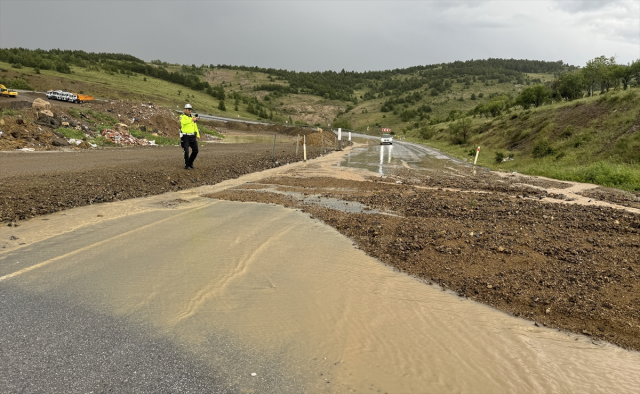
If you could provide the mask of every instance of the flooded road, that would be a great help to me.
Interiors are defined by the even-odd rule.
[[[436,150],[428,147],[416,144],[395,140],[392,145],[380,145],[380,138],[376,137],[356,134],[352,136],[352,141],[358,145],[354,149],[347,153],[346,157],[338,164],[345,167],[365,169],[383,176],[391,174],[395,169],[402,168],[411,168],[415,170],[424,170],[428,171],[435,168],[441,168],[447,166],[466,164],[463,161],[447,156]]]
[[[412,393],[606,393],[634,393],[640,385],[640,354],[578,336],[540,327],[455,295],[397,272],[355,248],[350,240],[305,213],[272,205],[212,200],[198,196],[291,170],[296,175],[354,176],[352,170],[335,166],[335,155],[304,165],[298,164],[206,187],[153,197],[84,207],[0,230],[0,240],[13,236],[23,243],[0,251],[0,300],[3,304],[0,326],[0,382],[15,384],[18,379],[40,380],[21,373],[25,365],[51,365],[51,359],[62,360],[58,366],[73,365],[81,356],[90,358],[83,366],[97,365],[102,353],[89,351],[94,340],[116,345],[130,365],[162,363],[164,370],[186,365],[200,373],[166,391],[179,392],[197,391],[203,384],[214,392],[323,393],[365,392]],[[57,321],[79,312],[69,337],[82,330],[86,335],[71,342],[61,335],[50,340],[66,343],[54,352],[39,352],[37,336],[31,337],[32,352],[6,351],[24,340],[16,325],[43,327],[40,337]],[[82,392],[120,385],[122,376],[133,384],[146,379],[131,370],[103,369],[86,369],[71,391]],[[134,342],[123,346],[121,338],[108,338],[100,328],[110,319],[124,327],[122,337],[130,331],[144,338],[154,338],[178,360],[151,356],[150,346],[133,334]],[[412,165],[410,148],[397,159],[382,154],[383,171],[396,160]],[[32,369],[35,373],[64,375],[64,371],[44,367]],[[37,305],[60,309],[55,314],[44,313]],[[155,392],[151,383],[137,391]],[[17,317],[10,314],[19,309],[25,312]],[[358,163],[361,156],[354,155],[349,159]],[[7,365],[24,365],[10,370]]]

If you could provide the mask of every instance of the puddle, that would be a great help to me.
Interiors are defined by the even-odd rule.
[[[245,190],[255,192],[264,192],[278,194],[288,196],[300,201],[305,204],[320,206],[348,213],[355,213],[378,214],[393,216],[399,216],[391,212],[383,212],[369,207],[356,201],[345,201],[331,197],[327,197],[317,194],[302,193],[289,190],[280,190],[286,186],[278,185],[277,189],[271,185],[247,184],[251,188],[237,188],[232,191],[241,192]]]
[[[435,168],[443,168],[452,164],[465,164],[457,160],[449,157],[431,148],[414,144],[401,142],[395,142],[391,145],[379,145],[379,139],[357,137],[353,141],[360,144],[366,144],[366,147],[356,147],[348,152],[346,156],[338,165],[344,167],[364,169],[376,173],[381,176],[391,175],[394,170],[401,168],[411,168],[417,170],[424,170],[431,171]]]
[[[273,205],[194,199],[191,204],[180,203],[168,210],[147,198],[118,203],[121,208],[128,204],[131,215],[97,223],[93,219],[104,207],[88,206],[68,224],[61,216],[52,219],[57,227],[77,227],[75,232],[64,233],[0,255],[0,282],[36,293],[49,294],[66,302],[120,317],[129,317],[151,325],[160,334],[190,348],[194,357],[215,367],[219,345],[231,352],[235,345],[252,354],[254,365],[225,364],[228,375],[257,370],[260,374],[283,373],[296,385],[268,390],[255,380],[248,384],[238,377],[239,387],[246,392],[279,392],[510,393],[636,392],[640,384],[640,353],[627,351],[608,344],[594,343],[587,337],[557,332],[507,315],[486,306],[456,296],[399,273],[354,248],[350,240],[302,212]],[[210,341],[223,332],[224,343]],[[269,362],[278,359],[277,371]],[[145,209],[132,208],[145,203]],[[175,201],[166,197],[159,201]]]

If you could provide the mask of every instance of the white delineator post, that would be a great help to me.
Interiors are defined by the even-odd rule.
[[[472,164],[476,165],[480,150],[480,146],[478,146],[476,154],[474,161],[474,163]]]
[[[303,136],[303,154],[304,162],[308,161],[307,160],[306,151],[306,136]]]
[[[348,132],[348,141],[351,141],[351,132]]]
[[[341,140],[341,128],[338,128],[338,140]]]

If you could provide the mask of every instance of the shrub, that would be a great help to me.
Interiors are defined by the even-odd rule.
[[[35,69],[34,67],[34,72],[37,74],[41,74],[40,70],[41,72],[40,68],[36,67]]]
[[[424,139],[430,139],[435,135],[435,131],[433,127],[427,126],[420,128],[419,131],[420,137]]]
[[[10,80],[7,85],[9,88],[13,89],[34,90],[28,83],[28,82],[21,78],[16,78],[11,80]]]
[[[335,128],[349,129],[353,129],[352,125],[347,119],[341,118],[343,119],[334,120],[336,121],[332,122],[332,126]]]
[[[534,158],[541,158],[550,155],[554,153],[553,149],[546,139],[540,139],[536,144],[533,149],[532,154]]]
[[[504,159],[504,153],[502,152],[496,152],[495,157],[494,159],[497,164],[502,163]]]
[[[226,111],[226,107],[224,101],[225,100],[220,100],[218,107],[218,109],[223,110],[221,111]]]
[[[565,138],[567,138],[573,135],[574,129],[575,128],[571,125],[568,125],[565,129],[560,135],[560,137]]]

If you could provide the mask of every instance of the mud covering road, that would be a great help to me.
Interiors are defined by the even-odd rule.
[[[272,146],[267,144],[207,144],[200,147],[200,152],[195,164],[195,170],[183,170],[182,152],[179,147],[121,148],[98,150],[39,152],[0,152],[0,221],[9,224],[65,209],[92,204],[142,197],[204,185],[218,183],[223,180],[236,178],[241,175],[283,165],[300,160],[302,155],[296,159],[294,146],[278,144],[275,161],[271,159]],[[308,158],[316,157],[320,152],[320,148],[310,147],[307,152]]]
[[[640,355],[598,340],[605,339],[632,349],[638,332],[621,330],[619,323],[637,324],[637,300],[624,301],[635,294],[637,214],[573,197],[580,185],[516,176],[506,177],[469,168],[442,167],[428,171],[400,170],[396,175],[371,178],[370,171],[339,166],[339,152],[307,163],[284,166],[211,185],[143,198],[86,206],[20,222],[18,227],[0,227],[0,346],[0,384],[12,392],[69,391],[205,392],[263,392],[268,393],[423,392],[559,392],[635,392],[640,374]],[[71,174],[82,172],[74,161],[49,160],[50,170]],[[118,169],[142,162],[137,157],[112,155]],[[577,322],[588,328],[600,323],[604,331],[583,333],[568,323]],[[531,312],[524,320],[501,312],[509,309]],[[612,307],[591,310],[587,298]],[[20,172],[18,163],[12,170],[27,177],[39,173],[34,169]],[[582,245],[582,235],[593,236],[597,245]],[[598,293],[589,279],[603,277]],[[635,271],[615,265],[618,258]]]
[[[629,349],[640,350],[640,215],[632,208],[626,210],[597,205],[596,201],[584,199],[584,205],[577,204],[570,198],[543,190],[573,189],[577,185],[528,177],[509,180],[488,172],[475,174],[472,168],[444,169],[427,174],[405,169],[388,178],[340,179],[322,172],[306,177],[294,174],[269,179],[213,194],[209,197],[228,200],[272,203],[305,210],[351,239],[368,254],[404,272],[454,291],[460,296],[485,303],[513,315],[529,319],[535,324],[579,333]]]

